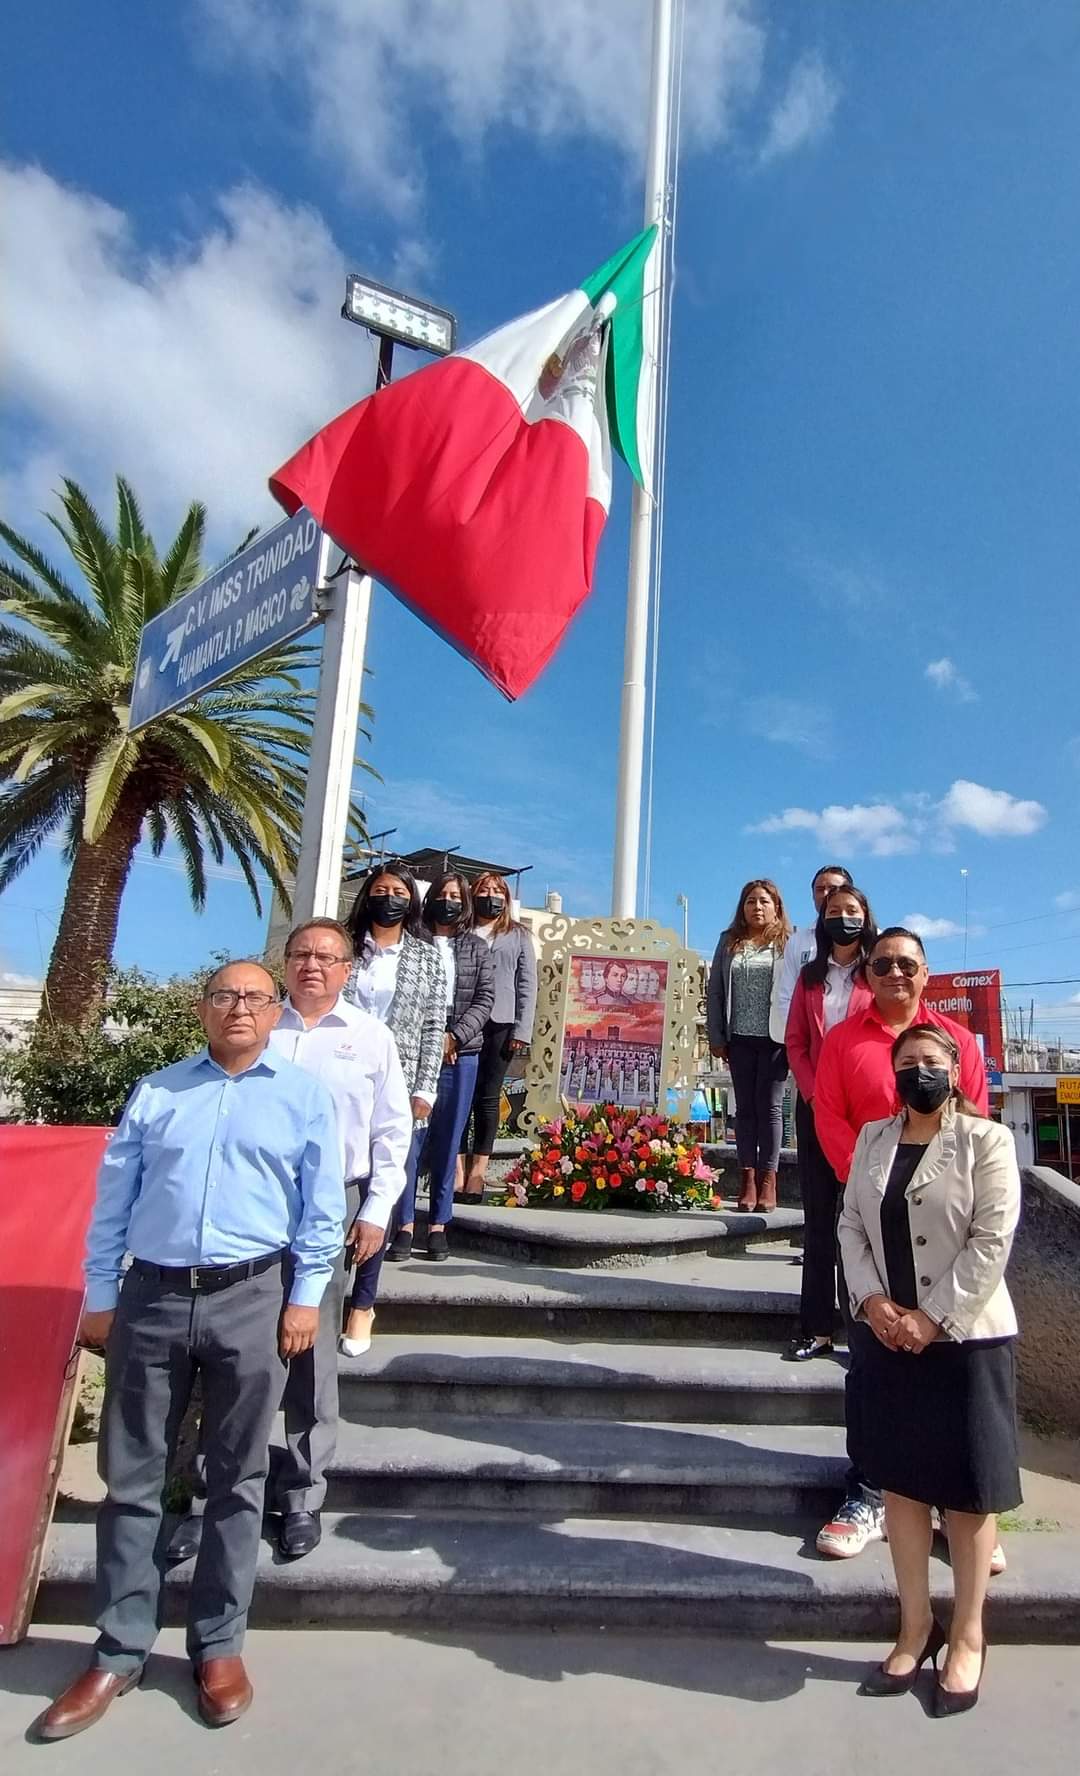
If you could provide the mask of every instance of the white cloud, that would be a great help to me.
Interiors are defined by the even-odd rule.
[[[954,938],[963,935],[963,926],[947,918],[935,918],[921,913],[909,913],[899,922],[925,940]]]
[[[836,856],[847,857],[863,851],[875,856],[889,856],[913,852],[918,848],[918,838],[910,817],[892,804],[876,803],[868,805],[857,804],[849,806],[831,805],[817,813],[799,808],[790,808],[751,827],[749,831],[769,834],[802,831],[812,834],[822,850]]]
[[[1048,816],[1045,807],[1037,801],[1019,799],[1005,791],[991,789],[961,778],[954,782],[940,806],[941,818],[947,826],[967,828],[985,837],[1007,837],[1030,836],[1044,825]]]
[[[414,214],[422,203],[426,181],[413,116],[432,113],[466,150],[476,150],[490,131],[505,127],[540,138],[587,137],[639,157],[647,118],[650,0],[277,0],[201,0],[215,59],[229,55],[259,72],[295,80],[302,114],[318,148],[351,174],[355,183],[400,218]],[[682,112],[683,142],[688,150],[708,148],[726,139],[760,91],[767,35],[760,0],[687,0]],[[762,161],[793,151],[818,137],[830,122],[839,90],[819,54],[796,62],[768,124]]]
[[[0,988],[41,988],[42,982],[38,977],[8,969],[0,969]]]
[[[226,192],[200,235],[153,254],[143,251],[125,214],[94,196],[62,185],[38,167],[0,165],[0,249],[5,267],[6,393],[35,438],[20,467],[7,476],[5,516],[25,529],[32,511],[48,504],[59,466],[105,500],[113,471],[127,474],[163,537],[192,498],[203,498],[220,541],[275,515],[265,478],[316,428],[370,388],[370,367],[355,332],[339,320],[345,264],[321,217],[305,206],[288,206],[254,186]]]
[[[1055,896],[1054,902],[1055,908],[1061,911],[1070,911],[1080,909],[1080,890],[1070,890],[1062,892]]]
[[[819,139],[828,129],[840,97],[840,86],[817,51],[803,55],[791,71],[785,90],[771,114],[765,139],[759,154],[759,162],[763,165],[806,146]]]
[[[959,672],[952,660],[947,656],[928,663],[925,669],[925,676],[937,689],[961,702],[971,702],[977,700],[978,694],[967,678]]]
[[[956,780],[940,802],[935,803],[922,791],[904,795],[895,802],[829,806],[818,812],[792,807],[745,830],[770,834],[800,831],[811,833],[823,848],[843,858],[862,851],[879,857],[915,852],[925,838],[938,850],[952,849],[952,831],[961,826],[988,838],[1029,836],[1039,830],[1048,818],[1046,809],[1038,802],[1021,800],[1004,791],[991,789],[966,780]]]
[[[750,733],[777,744],[789,745],[813,757],[824,759],[831,757],[834,749],[833,724],[830,711],[822,705],[779,696],[770,696],[749,700],[744,707],[744,723]]]

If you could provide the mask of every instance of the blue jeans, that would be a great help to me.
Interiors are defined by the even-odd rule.
[[[441,1070],[436,1101],[416,1163],[408,1167],[406,1187],[399,1209],[398,1225],[408,1225],[415,1220],[416,1185],[419,1172],[426,1167],[430,1175],[430,1199],[429,1224],[446,1226],[452,1220],[454,1179],[460,1143],[471,1109],[479,1058],[477,1054],[460,1055],[454,1065],[444,1064]]]

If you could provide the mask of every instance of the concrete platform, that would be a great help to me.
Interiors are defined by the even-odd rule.
[[[706,1518],[727,1515],[760,1516],[774,1523],[790,1513],[826,1516],[840,1497],[848,1465],[842,1428],[821,1426],[681,1424],[556,1419],[472,1418],[439,1414],[415,1423],[395,1424],[379,1421],[343,1424],[330,1470],[327,1507],[332,1510],[466,1510],[548,1515],[554,1513]]]
[[[1015,1776],[1016,1770],[1067,1772],[1076,1751],[1075,1649],[992,1645],[980,1706],[961,1720],[943,1723],[928,1717],[929,1674],[915,1694],[884,1706],[857,1697],[859,1679],[885,1652],[883,1641],[719,1640],[711,1636],[618,1632],[333,1631],[305,1638],[257,1631],[249,1635],[244,1655],[256,1690],[254,1707],[238,1724],[215,1736],[198,1721],[181,1632],[163,1632],[140,1689],[115,1704],[94,1731],[48,1749],[23,1742],[30,1720],[84,1667],[92,1635],[85,1629],[35,1628],[29,1641],[0,1653],[0,1756],[6,1776],[26,1776],[45,1767],[86,1776],[112,1776],[116,1770],[183,1776],[201,1768],[234,1776],[293,1776],[297,1770],[370,1772],[379,1776],[633,1776],[713,1776],[729,1762],[744,1776],[836,1776],[838,1764],[875,1776],[946,1767],[951,1776]]]
[[[896,1607],[887,1549],[876,1545],[852,1562],[825,1561],[812,1552],[816,1520],[792,1519],[773,1529],[756,1524],[646,1523],[620,1518],[520,1518],[482,1514],[353,1514],[325,1515],[323,1543],[308,1558],[282,1563],[268,1542],[260,1550],[252,1626],[317,1627],[419,1623],[442,1626],[640,1627],[804,1638],[887,1636],[895,1623]],[[1080,1642],[1080,1537],[1058,1533],[1006,1535],[1010,1571],[993,1582],[986,1621],[993,1641]],[[88,1621],[92,1610],[95,1541],[92,1523],[53,1524],[34,1621]],[[168,1575],[167,1606],[171,1622],[182,1619],[192,1568],[190,1562]],[[951,1576],[944,1561],[933,1562],[933,1590],[941,1605],[951,1596]]]
[[[572,1338],[459,1336],[450,1344],[442,1334],[402,1335],[382,1332],[381,1308],[371,1352],[359,1360],[340,1359],[339,1372],[343,1416],[378,1414],[413,1418],[430,1413],[526,1417],[530,1416],[711,1423],[842,1424],[844,1372],[838,1359],[791,1365],[780,1360],[779,1347],[716,1349],[707,1344],[582,1342]]]
[[[783,1207],[768,1215],[724,1210],[663,1214],[565,1209],[508,1209],[495,1191],[489,1191],[484,1204],[469,1205],[456,1210],[451,1238],[456,1249],[464,1246],[519,1262],[557,1265],[564,1268],[630,1266],[660,1257],[702,1252],[720,1255],[750,1241],[788,1240],[803,1228],[802,1210]]]
[[[437,1265],[420,1256],[405,1264],[383,1266],[378,1318],[383,1332],[512,1336],[555,1332],[640,1341],[662,1338],[741,1342],[785,1339],[797,1330],[800,1274],[787,1250],[775,1255],[752,1251],[739,1258],[696,1257],[654,1260],[640,1265],[570,1271],[495,1261],[480,1254],[456,1253]]]

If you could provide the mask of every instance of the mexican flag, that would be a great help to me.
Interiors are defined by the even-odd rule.
[[[657,229],[653,226],[630,242],[573,291],[459,351],[373,394],[331,421],[270,478],[270,490],[290,515],[305,505],[338,545],[475,664],[511,700],[527,688],[549,662],[574,614],[591,589],[597,545],[610,504],[612,443],[642,486],[650,486],[653,421],[643,366],[642,299],[655,284]]]

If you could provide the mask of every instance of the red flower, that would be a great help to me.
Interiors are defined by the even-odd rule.
[[[587,1185],[583,1180],[578,1180],[571,1185],[571,1196],[573,1201],[578,1202],[583,1198],[587,1190]]]
[[[648,1177],[645,1181],[645,1187],[647,1192],[652,1193],[656,1191],[656,1181]]]
[[[621,1187],[622,1180],[613,1176],[610,1181],[610,1186],[613,1190]]]
[[[691,1164],[688,1158],[678,1159],[676,1169],[680,1176],[688,1176],[692,1169]]]
[[[644,1144],[637,1148],[636,1153],[639,1159],[647,1161],[650,1156],[651,1150],[648,1145]]]
[[[613,1149],[608,1149],[604,1155],[604,1159],[608,1165],[614,1165],[618,1163],[618,1153]]]

